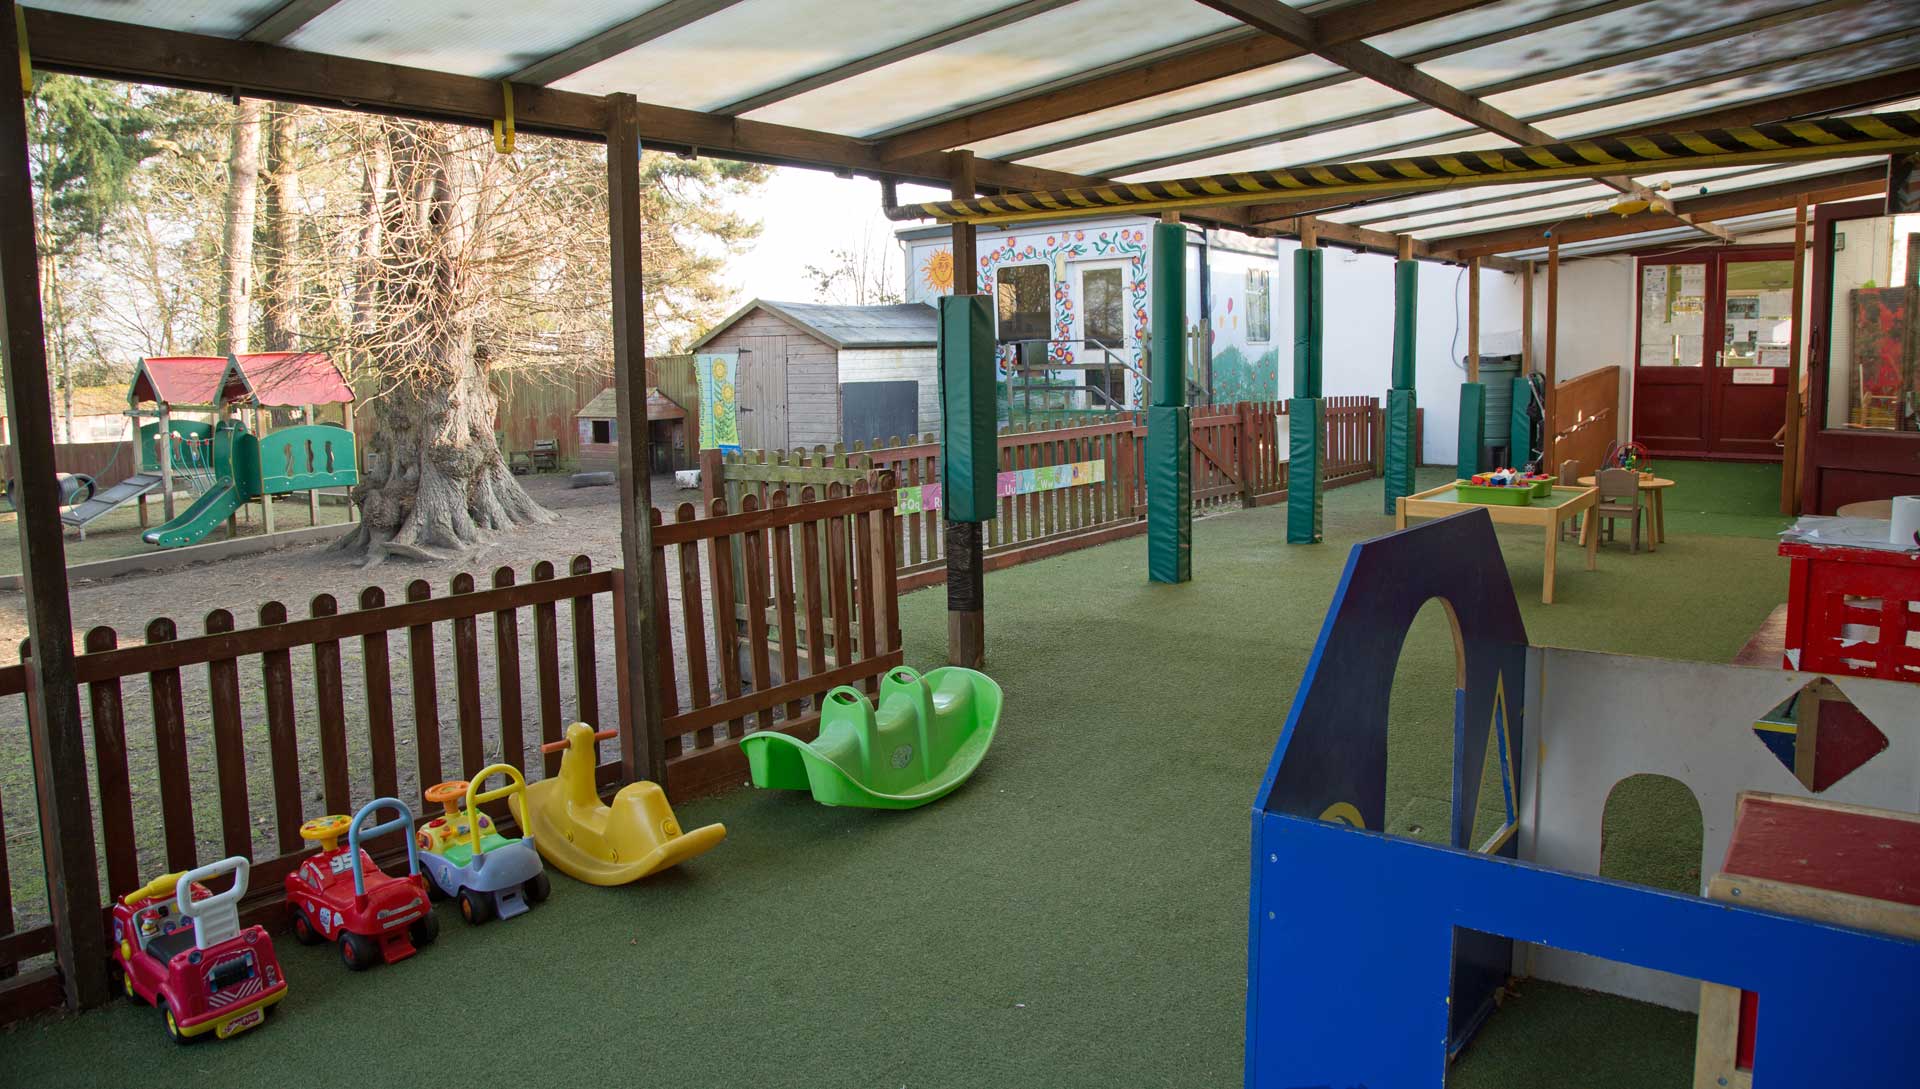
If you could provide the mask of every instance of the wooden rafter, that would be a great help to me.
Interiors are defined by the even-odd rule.
[[[1736,189],[1673,201],[1674,211],[1702,220],[1725,219],[1791,208],[1803,197],[1815,204],[1858,197],[1884,191],[1886,168],[1877,165],[1741,189]],[[1651,210],[1631,216],[1590,218],[1558,225],[1537,224],[1428,240],[1428,252],[1437,258],[1455,260],[1538,248],[1546,243],[1548,226],[1563,245],[1692,225],[1665,211]]]
[[[506,77],[511,82],[538,85],[550,84],[733,6],[738,0],[668,0],[633,18],[531,64]]]
[[[338,4],[341,0],[289,0],[249,29],[242,37],[247,41],[271,44],[281,42]]]
[[[730,116],[744,114],[853,77],[1064,7],[1075,0],[1024,0],[894,46],[740,99],[721,107],[713,112]]]
[[[1056,88],[1033,92],[1008,102],[974,109],[887,135],[881,145],[882,158],[895,159],[969,144],[1251,71],[1304,55],[1309,51],[1292,42],[1255,34],[1237,34],[1172,56],[1156,55],[1150,60]],[[1319,40],[1339,42],[1357,40],[1484,5],[1492,0],[1367,0],[1337,8],[1313,20]]]

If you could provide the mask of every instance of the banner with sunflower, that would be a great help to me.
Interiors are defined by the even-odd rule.
[[[738,350],[700,353],[696,355],[696,370],[700,387],[702,419],[700,429],[700,445],[702,449],[717,449],[727,453],[737,453],[741,450],[737,418],[737,399],[735,381],[738,371]]]

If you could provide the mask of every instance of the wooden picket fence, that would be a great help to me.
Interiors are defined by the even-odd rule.
[[[986,559],[989,570],[1145,532],[1146,486],[1141,470],[1148,427],[1142,414],[1128,412],[1097,421],[1003,429],[998,438],[1000,472],[1086,463],[1100,466],[1098,481],[1000,497],[997,516],[986,524]],[[940,481],[938,437],[910,436],[880,445],[731,453],[702,451],[703,498],[737,505],[749,496],[764,505],[778,496],[794,503],[801,488],[850,487],[877,471],[891,471],[900,489],[916,489]],[[1192,490],[1196,513],[1271,504],[1286,498],[1287,401],[1267,401],[1195,406],[1192,411]],[[1380,472],[1382,411],[1373,397],[1339,397],[1326,400],[1325,480],[1335,487],[1371,478]],[[897,516],[899,587],[904,590],[935,584],[943,577],[945,559],[942,515],[904,501]]]
[[[155,875],[236,854],[253,860],[247,918],[278,921],[282,880],[309,851],[297,829],[310,816],[351,811],[375,796],[418,802],[423,788],[502,760],[535,779],[557,773],[559,756],[537,752],[574,720],[631,729],[619,569],[598,570],[578,556],[564,575],[542,561],[524,582],[502,567],[484,588],[462,572],[443,596],[416,579],[397,603],[371,586],[346,610],[332,594],[317,595],[297,620],[280,601],[260,605],[257,626],[241,628],[226,608],[207,613],[202,634],[182,635],[174,619],[157,618],[128,646],[111,627],[92,628],[75,660],[95,768],[96,848],[108,903]],[[745,729],[777,729],[812,738],[821,697],[836,684],[865,684],[900,664],[892,481],[884,477],[827,490],[819,502],[718,505],[696,521],[690,504],[654,529],[655,633],[659,650],[668,791],[677,801],[744,782],[745,762],[736,742]],[[39,867],[9,869],[6,804],[0,804],[0,1023],[61,1002],[58,980],[47,960],[56,942]],[[0,666],[0,695],[24,724],[25,665]],[[603,789],[634,778],[617,747],[596,771]],[[17,760],[28,752],[25,727],[0,729],[0,751]],[[755,607],[743,619],[717,603],[733,601],[737,586]],[[34,812],[31,787],[7,799],[16,815]],[[30,827],[12,861],[38,856]],[[374,850],[383,863],[403,844],[391,836]],[[726,557],[746,557],[740,580]]]

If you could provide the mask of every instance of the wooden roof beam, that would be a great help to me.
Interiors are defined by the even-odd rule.
[[[1704,222],[1790,208],[1803,196],[1812,204],[1848,199],[1884,191],[1885,168],[1877,165],[1823,175],[1693,197],[1672,202],[1676,215],[1654,210],[1625,217],[1584,219],[1551,227],[1553,236],[1565,243],[1587,241],[1686,226]],[[1456,260],[1535,248],[1545,244],[1548,223],[1428,240],[1428,251],[1441,259]]]
[[[241,36],[247,41],[271,44],[282,41],[338,4],[341,0],[288,0],[277,9],[258,22]]]
[[[1251,71],[1308,54],[1299,44],[1268,35],[1245,35],[1115,71],[1105,75],[895,132],[880,143],[883,159],[901,158],[969,144]],[[1317,18],[1302,16],[1314,23],[1316,40],[1336,42],[1357,40],[1489,4],[1493,0],[1365,0],[1335,9]]]
[[[740,0],[667,0],[635,17],[520,69],[504,78],[518,84],[547,85],[576,74],[603,61],[671,33],[732,6]]]

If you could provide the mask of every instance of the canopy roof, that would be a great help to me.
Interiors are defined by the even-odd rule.
[[[315,352],[295,353],[281,352],[228,356],[148,357],[141,360],[127,395],[133,404],[161,402],[174,406],[206,406],[242,402],[281,407],[352,402],[355,396],[328,354]]]
[[[976,182],[984,191],[1045,190],[1507,148],[1644,132],[1691,131],[1920,105],[1920,4],[1891,0],[1265,0],[725,0],[529,0],[505,7],[485,0],[31,0],[30,37],[37,64],[481,123],[503,113],[498,80],[513,80],[521,129],[596,137],[605,117],[597,96],[624,91],[640,100],[641,137],[651,146],[945,184],[955,148],[974,152]],[[1697,198],[1754,192],[1778,209],[1809,188],[1851,197],[1867,189],[1868,158],[1675,170],[1642,163],[1617,176],[1394,196],[1348,195],[1188,212],[1228,227],[1293,232],[1302,213],[1317,214],[1326,240],[1383,249],[1410,234],[1420,256],[1457,257],[1499,241],[1509,252],[1539,244],[1540,228],[1600,211],[1643,186]],[[1715,208],[1691,211],[1677,207],[1612,229],[1714,231]]]

